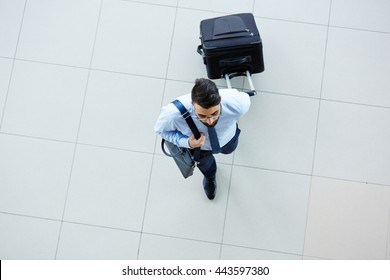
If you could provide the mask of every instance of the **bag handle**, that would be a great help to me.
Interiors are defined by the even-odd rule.
[[[165,139],[162,139],[161,144],[161,148],[164,154],[169,157],[176,157],[180,155],[181,153],[182,155],[182,150],[179,149],[177,153],[176,154],[172,154],[168,153],[165,149],[165,145],[164,145],[166,141]]]

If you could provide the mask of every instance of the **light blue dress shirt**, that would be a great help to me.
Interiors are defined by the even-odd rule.
[[[239,118],[249,110],[250,104],[250,98],[248,94],[234,89],[220,89],[219,91],[221,98],[221,114],[215,127],[220,146],[221,148],[228,143],[234,136],[236,132],[236,124]],[[163,138],[181,147],[189,148],[188,140],[192,133],[188,125],[175,105],[171,103],[161,108],[161,112],[155,126],[155,132]],[[177,98],[186,107],[199,131],[206,136],[205,144],[200,148],[203,150],[211,150],[211,145],[209,139],[207,127],[198,119],[191,101],[191,93]]]

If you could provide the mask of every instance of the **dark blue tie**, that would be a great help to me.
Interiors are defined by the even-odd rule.
[[[215,154],[219,153],[221,150],[218,139],[215,128],[213,127],[208,127],[208,132],[212,149],[212,153]]]

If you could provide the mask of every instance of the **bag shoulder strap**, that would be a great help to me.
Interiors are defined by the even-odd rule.
[[[190,114],[183,104],[178,100],[177,99],[172,102],[178,109],[181,113],[183,117],[187,123],[191,130],[194,135],[195,138],[198,139],[201,137],[200,133],[193,120]],[[200,160],[200,148],[194,148],[194,155],[193,159],[197,162],[201,161]]]
[[[178,100],[177,99],[172,102],[178,109],[181,113],[183,117],[187,123],[191,130],[194,135],[195,138],[198,139],[200,138],[200,133],[193,120],[190,114],[183,104]]]

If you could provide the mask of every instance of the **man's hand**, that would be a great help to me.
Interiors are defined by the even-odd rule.
[[[201,136],[198,140],[196,139],[195,138],[193,134],[191,135],[188,141],[190,147],[193,148],[197,148],[203,146],[205,142],[206,137],[205,136],[202,132],[201,134]]]

